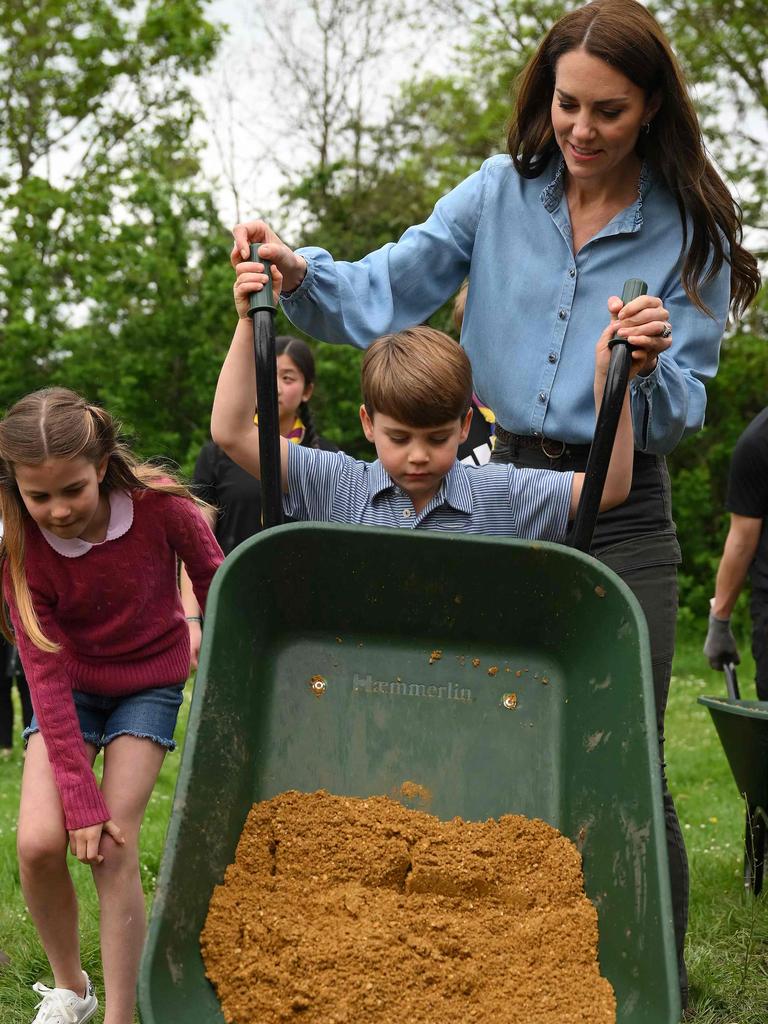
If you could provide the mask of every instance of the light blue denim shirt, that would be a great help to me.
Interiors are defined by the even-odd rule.
[[[309,266],[303,283],[281,302],[292,323],[318,339],[367,347],[377,336],[425,321],[470,276],[461,341],[471,359],[476,390],[504,428],[517,434],[542,435],[573,443],[589,443],[595,427],[593,384],[595,343],[608,321],[607,299],[620,294],[626,278],[642,278],[670,312],[672,347],[661,355],[654,372],[630,385],[636,447],[659,454],[670,452],[684,436],[702,427],[706,401],[704,382],[717,372],[719,347],[729,306],[730,268],[726,262],[715,280],[700,290],[714,317],[710,318],[691,303],[680,284],[682,225],[673,196],[643,168],[637,201],[619,213],[574,256],[562,161],[554,160],[536,180],[519,177],[508,155],[496,156],[439,201],[426,222],[408,229],[397,243],[390,243],[355,263],[335,261],[323,248],[299,249]]]

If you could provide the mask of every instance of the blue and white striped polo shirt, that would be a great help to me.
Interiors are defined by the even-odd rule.
[[[495,463],[474,467],[455,462],[437,493],[422,511],[417,514],[409,497],[392,480],[379,461],[368,463],[353,458],[341,452],[329,452],[288,444],[288,493],[283,496],[284,513],[294,519],[446,531],[556,541],[563,541],[567,529],[573,474],[539,469],[519,469],[512,465]]]

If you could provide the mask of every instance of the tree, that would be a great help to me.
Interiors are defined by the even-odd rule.
[[[209,193],[200,185],[197,152],[190,139],[196,111],[189,84],[211,61],[219,39],[216,29],[203,18],[203,0],[1,0],[0,7],[0,215],[4,229],[0,241],[0,401],[4,406],[34,388],[55,383],[76,387],[122,416],[130,432],[139,431],[142,450],[186,459],[191,446],[204,438],[216,368],[207,331],[226,337],[231,326],[229,289],[224,287],[228,244]]]

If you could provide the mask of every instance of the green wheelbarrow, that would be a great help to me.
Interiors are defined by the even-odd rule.
[[[735,666],[727,663],[724,668],[728,698],[699,697],[699,702],[708,708],[730,766],[736,785],[746,805],[744,872],[744,887],[757,895],[762,891],[768,832],[768,701],[741,700]]]
[[[322,524],[295,524],[265,531],[236,548],[218,571],[209,595],[205,633],[182,761],[139,979],[139,1008],[143,1024],[224,1024],[217,996],[205,977],[199,942],[213,888],[223,880],[251,805],[290,789],[362,797],[396,794],[406,780],[418,783],[432,794],[429,811],[444,819],[480,820],[514,813],[541,818],[572,839],[582,854],[586,892],[598,910],[600,968],[616,990],[618,1024],[675,1024],[680,1012],[652,679],[646,624],[635,598],[618,576],[582,551],[554,544]],[[588,547],[597,506],[588,511],[587,486],[575,529],[580,546]],[[619,412],[628,369],[626,346],[617,346]],[[605,470],[590,459],[587,475],[600,495]]]

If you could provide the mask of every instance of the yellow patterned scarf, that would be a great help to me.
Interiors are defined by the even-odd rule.
[[[287,435],[284,436],[291,442],[300,445],[305,437],[306,429],[300,417],[296,417],[293,426]],[[258,416],[257,413],[254,417],[254,422],[258,427]]]

